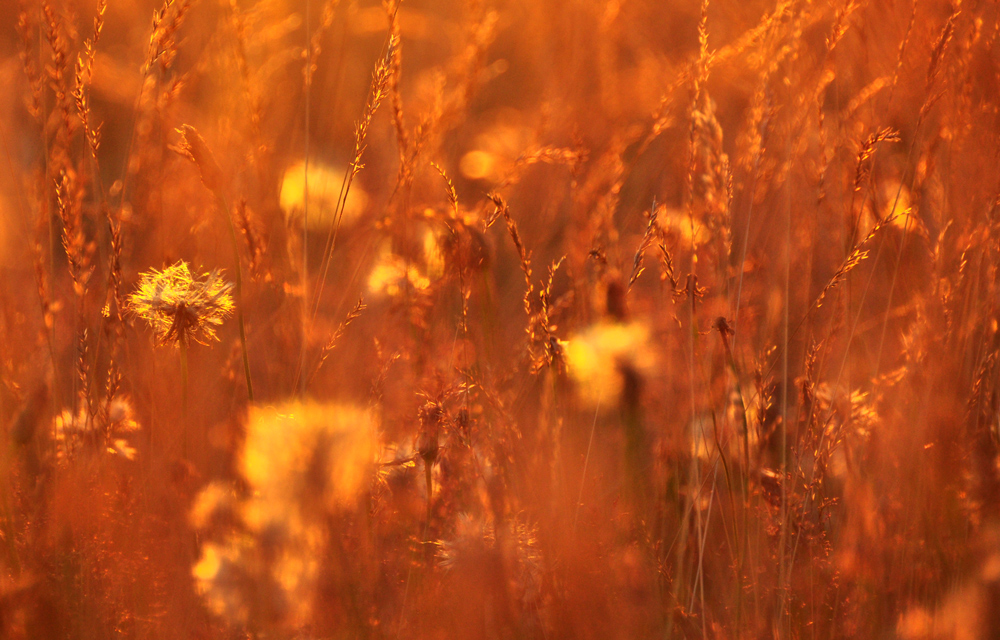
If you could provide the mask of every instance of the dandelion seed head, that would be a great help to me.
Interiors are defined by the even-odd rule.
[[[192,274],[187,264],[181,261],[161,271],[154,270],[143,274],[137,289],[128,299],[129,310],[136,316],[143,318],[153,330],[158,344],[188,344],[191,340],[205,345],[212,340],[217,340],[216,329],[235,308],[230,291],[234,285],[225,281],[217,269],[199,277]]]
[[[447,572],[464,572],[480,574],[483,566],[495,566],[488,558],[501,558],[504,566],[510,568],[507,577],[511,593],[528,606],[538,602],[541,595],[544,561],[537,536],[537,528],[517,517],[508,523],[502,524],[498,535],[496,523],[491,519],[463,512],[456,518],[454,536],[436,541],[438,566]]]

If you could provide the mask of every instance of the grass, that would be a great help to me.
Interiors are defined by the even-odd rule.
[[[606,2],[298,0],[21,0],[0,6],[0,143],[0,638],[398,638],[985,639],[1000,636],[1000,431],[1000,191],[997,83],[1000,11],[995,3],[951,0],[710,0]]]

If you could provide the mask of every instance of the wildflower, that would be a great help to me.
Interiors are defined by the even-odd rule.
[[[97,431],[89,426],[89,416],[83,408],[75,414],[70,409],[65,409],[54,418],[53,426],[57,457],[61,462],[66,462],[73,458],[88,442],[96,439]]]
[[[264,520],[285,520],[288,513],[270,513],[274,509],[286,509],[309,500],[330,510],[350,504],[367,480],[367,472],[374,459],[372,418],[368,412],[351,406],[310,403],[295,403],[284,406],[252,409],[241,461],[241,471],[267,511]]]
[[[219,483],[209,484],[195,501],[190,515],[193,525],[210,536],[214,527],[233,522],[233,530],[203,545],[200,559],[191,569],[199,592],[213,612],[235,623],[244,623],[249,617],[270,619],[292,629],[308,622],[324,558],[336,540],[330,536],[329,518],[346,512],[368,485],[375,455],[374,423],[369,412],[352,406],[294,403],[276,407],[251,409],[239,467],[248,491],[239,493]]]
[[[366,210],[369,199],[368,194],[354,183],[348,193],[342,207],[338,207],[346,169],[336,169],[321,163],[310,161],[307,172],[305,162],[298,162],[286,170],[282,178],[279,201],[280,207],[287,217],[303,213],[306,203],[305,186],[308,177],[308,197],[309,211],[306,223],[311,230],[324,230],[334,225],[340,208],[341,224],[349,224],[359,219]]]
[[[459,170],[465,178],[472,180],[483,180],[491,182],[497,182],[510,172],[517,160],[532,143],[532,130],[519,113],[513,110],[506,110],[498,113],[494,122],[484,128],[472,141],[472,148],[462,156],[459,165]]]
[[[484,567],[502,571],[496,576],[507,589],[509,594],[526,610],[537,610],[541,599],[544,561],[537,536],[537,528],[516,517],[510,521],[499,526],[490,518],[478,517],[468,513],[462,513],[457,516],[453,538],[436,540],[438,565],[448,573],[454,573],[481,576]]]
[[[193,504],[189,513],[190,522],[197,530],[205,529],[218,521],[224,521],[232,519],[236,501],[236,491],[225,482],[211,482],[201,490]]]
[[[215,329],[233,311],[234,305],[230,292],[233,285],[223,280],[218,270],[214,269],[200,278],[193,275],[185,262],[181,261],[159,272],[154,270],[143,275],[138,288],[129,298],[129,307],[132,313],[146,320],[154,331],[157,342],[161,344],[169,342],[186,345],[192,340],[204,344],[209,340],[217,340]]]
[[[249,615],[248,606],[240,594],[241,589],[247,582],[246,572],[243,568],[244,560],[242,556],[246,545],[240,543],[240,539],[233,536],[223,545],[209,542],[203,545],[201,558],[193,568],[192,574],[207,605],[215,614],[233,622],[245,623]]]
[[[139,425],[133,417],[133,412],[130,402],[123,398],[116,398],[111,402],[108,412],[108,425],[107,429],[108,443],[107,452],[114,455],[118,455],[130,460],[135,459],[136,451],[130,444],[129,440],[139,429]]]
[[[422,253],[428,279],[432,282],[442,279],[449,273],[459,275],[466,271],[482,271],[488,266],[490,258],[488,245],[485,237],[477,227],[481,227],[481,223],[474,213],[463,212],[456,215],[443,216],[432,209],[426,209],[425,214],[429,221],[442,220],[444,224],[429,224],[423,233],[422,244]]]
[[[432,282],[417,265],[390,251],[386,250],[381,253],[378,260],[369,275],[368,286],[371,293],[377,296],[385,296],[391,298],[397,297],[405,291],[419,292],[428,289]]]
[[[661,232],[672,238],[676,238],[681,245],[690,245],[696,247],[701,247],[708,243],[711,238],[712,231],[701,219],[687,215],[683,210],[669,208],[662,208],[657,218],[657,224]]]
[[[578,385],[581,396],[588,405],[612,407],[616,404],[624,388],[625,382],[624,372],[630,370],[639,374],[647,370],[654,364],[648,346],[649,329],[642,323],[599,322],[563,343],[569,373]]]
[[[80,453],[85,452],[91,454],[103,450],[112,455],[116,455],[129,460],[134,460],[137,452],[130,442],[140,427],[133,417],[131,405],[127,399],[116,398],[109,404],[106,422],[99,424],[96,417],[91,415],[84,407],[75,414],[67,408],[54,418],[53,427],[57,459],[66,464]]]
[[[448,239],[448,233],[435,233],[432,229],[427,229],[424,234],[423,239],[423,254],[426,261],[428,280],[437,280],[444,276],[447,265],[447,258],[443,246]]]

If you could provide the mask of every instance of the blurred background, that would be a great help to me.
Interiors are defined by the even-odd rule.
[[[995,638],[1000,632],[1000,485],[997,478],[1000,225],[999,7],[991,1],[480,0],[3,0],[0,11],[0,356],[0,636],[14,638]]]

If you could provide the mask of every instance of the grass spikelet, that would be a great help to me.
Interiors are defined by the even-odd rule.
[[[526,290],[524,296],[524,308],[529,318],[533,316],[531,298],[535,288],[531,278],[532,272],[530,254],[525,247],[518,232],[517,226],[510,213],[509,207],[503,197],[494,192],[488,196],[494,205],[494,212],[484,221],[487,229],[499,218],[503,218],[509,235],[515,247],[519,259],[519,263],[526,282]]]
[[[812,305],[810,310],[821,307],[828,294],[839,286],[856,267],[868,258],[869,250],[865,247],[883,228],[890,225],[901,216],[909,216],[911,212],[907,211],[902,213],[890,215],[878,221],[864,238],[857,242],[850,253],[828,282]]]
[[[27,100],[27,110],[34,119],[40,120],[42,115],[42,108],[43,80],[38,68],[37,59],[33,51],[34,35],[37,29],[33,13],[29,13],[22,2],[22,7],[18,14],[17,31],[18,35],[19,55],[23,71],[30,87],[30,96]]]
[[[368,131],[375,114],[386,95],[392,69],[393,53],[398,43],[396,37],[390,34],[387,40],[385,50],[376,64],[364,110],[361,117],[355,124],[353,157],[344,178],[334,212],[334,222],[329,229],[322,256],[319,284],[315,293],[314,316],[321,299],[327,278],[347,200],[354,179],[363,167],[362,160],[366,145]]]
[[[449,204],[451,205],[452,215],[455,219],[459,217],[459,207],[458,198],[454,184],[443,169],[437,163],[432,163],[432,167],[435,169],[445,182]]]
[[[940,71],[941,65],[948,47],[955,34],[955,29],[957,20],[960,14],[961,0],[952,3],[952,10],[945,22],[937,39],[934,43],[932,47],[930,59],[926,75],[926,90],[929,95],[931,93]]]
[[[74,81],[73,96],[77,108],[77,112],[93,159],[97,162],[97,154],[100,143],[100,125],[95,127],[91,125],[91,113],[89,96],[87,88],[91,83],[96,49],[104,23],[104,17],[107,7],[107,0],[99,0],[96,15],[94,19],[94,28],[92,37],[84,42],[84,52],[77,59]]]
[[[900,140],[899,133],[889,128],[884,128],[868,136],[858,152],[856,170],[854,182],[854,188],[855,192],[861,191],[870,174],[870,164],[869,162],[879,145],[884,142],[897,142]]]
[[[165,0],[160,10],[154,10],[152,21],[152,27],[144,71],[144,75],[148,74],[156,63],[161,69],[166,70],[172,67],[177,54],[177,47],[176,36],[184,22],[193,0]]]
[[[359,297],[358,301],[327,341],[324,345],[320,353],[319,360],[310,376],[310,381],[315,376],[326,361],[329,355],[340,341],[349,325],[355,320],[360,317],[366,308],[363,297]]]
[[[633,260],[632,270],[628,282],[628,289],[630,292],[632,287],[638,279],[644,270],[643,261],[645,253],[653,243],[656,226],[657,213],[655,199],[647,218],[647,225],[642,240]]]
[[[180,138],[173,150],[185,157],[196,165],[199,170],[203,184],[214,193],[222,190],[224,184],[221,170],[206,142],[194,127],[185,124],[176,130]]]
[[[237,203],[235,210],[236,223],[243,237],[248,257],[248,268],[252,278],[261,277],[262,266],[261,261],[266,249],[260,230],[249,209],[245,198],[241,198]]]
[[[317,68],[317,60],[322,52],[322,42],[324,37],[332,25],[339,5],[339,0],[328,0],[324,2],[319,25],[311,34],[309,44],[309,50],[303,53],[309,62],[305,68],[305,81],[307,85],[311,85]]]

